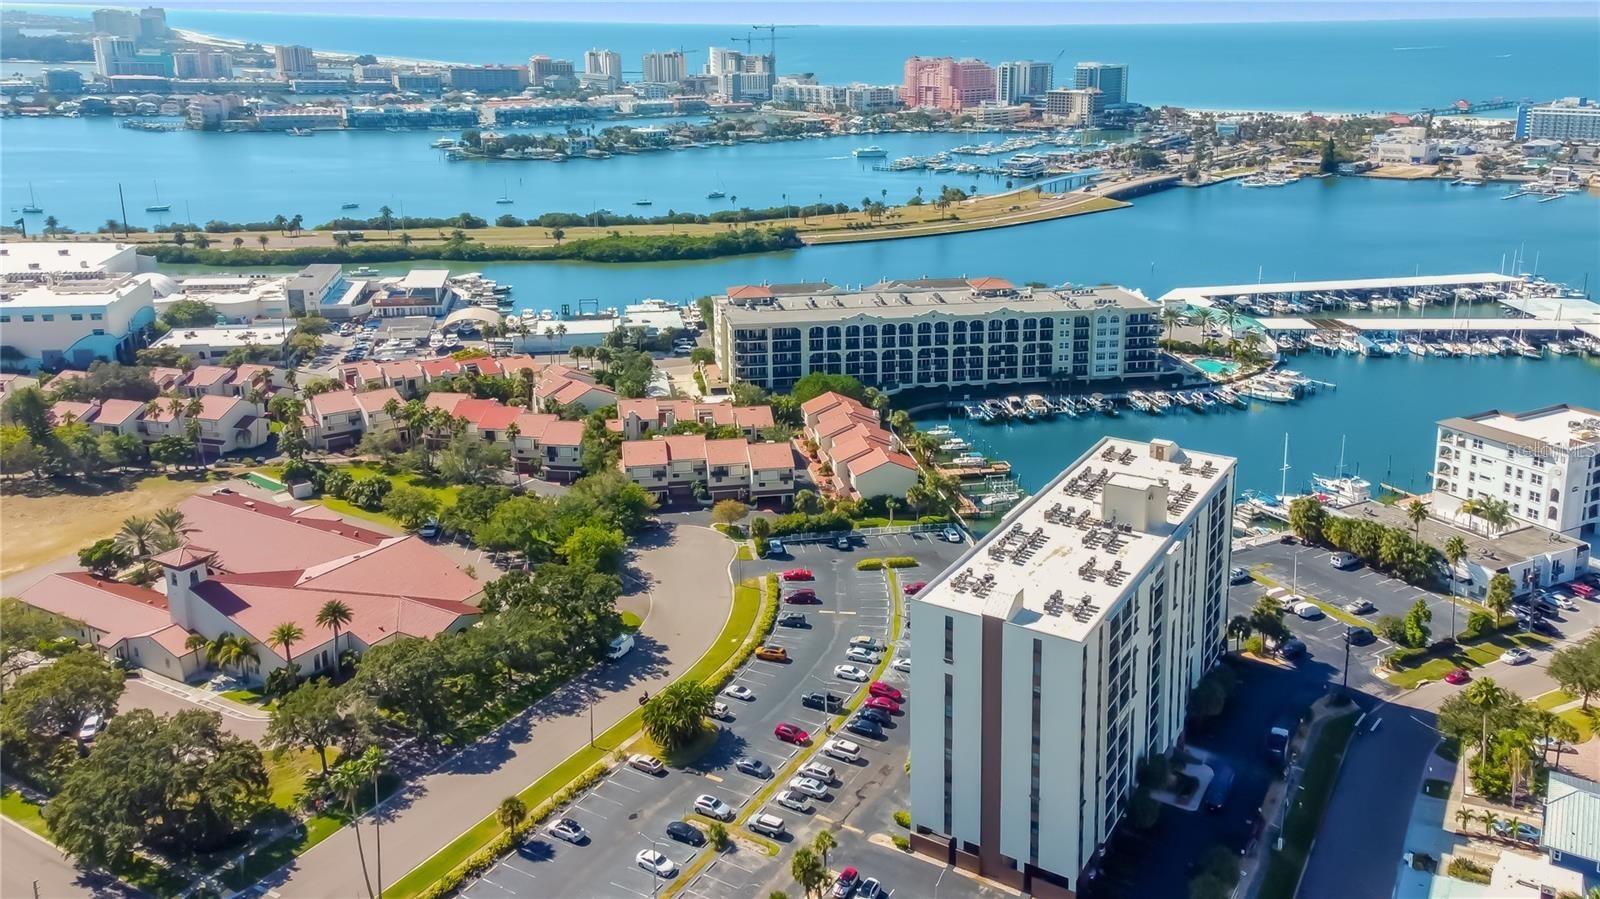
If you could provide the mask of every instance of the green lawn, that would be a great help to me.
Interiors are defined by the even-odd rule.
[[[270,804],[291,812],[295,809],[296,801],[308,778],[321,770],[319,756],[313,749],[263,753],[271,793]],[[338,754],[337,749],[329,749],[329,765],[336,761]]]
[[[27,799],[18,790],[6,788],[0,794],[0,814],[18,824],[46,839],[50,839],[49,830],[42,817],[40,807]]]
[[[620,748],[640,733],[643,709],[636,709],[596,738],[595,747],[583,747],[518,794],[530,809],[537,810],[576,779],[606,760],[609,753]],[[492,815],[483,819],[434,855],[423,861],[387,889],[386,895],[400,899],[416,896],[443,878],[497,838],[503,829]],[[747,639],[758,640],[763,636],[750,634],[762,610],[761,590],[751,579],[735,587],[732,607],[728,620],[716,639],[702,656],[681,678],[705,680],[712,677],[739,652]]]
[[[1558,716],[1569,723],[1578,731],[1579,735],[1577,742],[1581,743],[1586,742],[1592,737],[1595,727],[1595,722],[1590,713],[1586,713],[1580,708],[1576,708],[1558,714]]]
[[[1283,834],[1283,848],[1271,853],[1257,894],[1264,899],[1290,899],[1296,888],[1318,829],[1341,762],[1353,732],[1357,714],[1352,711],[1324,724],[1308,756],[1299,796],[1286,818]]]
[[[387,477],[396,485],[403,485],[416,488],[432,495],[439,501],[441,509],[447,508],[455,503],[462,487],[454,485],[444,485],[407,472],[385,469],[379,464],[367,462],[356,462],[338,466],[349,473],[354,480],[362,480],[375,477]],[[360,518],[380,523],[399,531],[406,530],[399,522],[381,511],[371,511],[343,500],[329,496],[317,496],[316,500],[341,516]],[[282,480],[282,466],[267,466],[257,470],[277,480]]]
[[[635,613],[629,611],[625,611],[620,613],[621,622],[623,627],[630,631],[636,631],[642,626],[643,620],[640,616]]]
[[[1483,666],[1497,659],[1504,650],[1516,646],[1532,649],[1549,647],[1551,641],[1535,635],[1518,633],[1507,635],[1499,635],[1469,644],[1459,644],[1451,655],[1427,657],[1411,667],[1388,673],[1384,677],[1391,683],[1402,688],[1413,688],[1424,681],[1437,681],[1456,668],[1474,668]]]
[[[1574,701],[1577,698],[1561,690],[1553,690],[1535,697],[1532,701],[1535,707],[1544,710],[1550,710]]]

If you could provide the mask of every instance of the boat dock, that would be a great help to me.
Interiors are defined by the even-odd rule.
[[[1449,290],[1464,288],[1474,290],[1491,289],[1502,291],[1523,287],[1527,283],[1523,277],[1485,272],[1458,274],[1403,277],[1303,281],[1177,288],[1160,297],[1163,305],[1182,304],[1206,308],[1237,305],[1241,299],[1259,307],[1261,301],[1304,301],[1320,294],[1379,294],[1398,298],[1424,289]]]
[[[942,476],[959,480],[976,480],[990,477],[1003,476],[1009,476],[1011,472],[1011,464],[1004,460],[993,460],[979,466],[961,466],[945,464],[935,466],[935,471]]]

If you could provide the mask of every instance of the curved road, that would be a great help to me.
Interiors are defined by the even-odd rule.
[[[530,708],[475,745],[451,757],[411,783],[385,807],[382,829],[385,883],[392,883],[495,810],[500,800],[526,787],[589,742],[589,700],[593,700],[593,729],[597,735],[636,708],[640,691],[656,691],[687,670],[704,654],[726,620],[732,606],[727,570],[735,544],[710,528],[672,523],[668,516],[663,528],[635,539],[629,591],[621,604],[645,616],[634,651],[620,664],[605,667]],[[266,883],[277,896],[354,897],[366,894],[353,831],[347,827],[319,844]],[[370,826],[361,828],[369,866],[373,865],[373,837]]]

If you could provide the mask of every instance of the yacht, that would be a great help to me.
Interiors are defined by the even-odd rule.
[[[1356,476],[1326,477],[1313,474],[1312,482],[1316,489],[1334,500],[1339,508],[1369,501],[1371,497],[1371,483],[1365,479]]]
[[[341,210],[352,210],[360,208],[360,204],[352,202],[353,203],[345,203],[341,205]]]
[[[939,447],[941,452],[958,453],[970,449],[971,445],[963,439],[958,437],[953,437],[942,442]]]
[[[1157,405],[1149,395],[1141,391],[1130,391],[1128,397],[1131,405],[1140,411],[1150,414],[1161,414],[1165,411],[1164,407]]]
[[[1250,381],[1244,383],[1238,391],[1239,395],[1271,402],[1277,402],[1286,403],[1292,401],[1295,397],[1292,391],[1264,381]]]
[[[987,463],[987,459],[983,455],[974,453],[968,453],[956,456],[952,461],[951,464],[958,467],[982,467]]]
[[[947,438],[954,435],[954,430],[946,425],[939,425],[929,428],[926,432],[928,435],[936,437]]]
[[[286,132],[289,136],[300,137],[309,137],[313,136],[313,132],[309,129],[303,128],[289,128]]]
[[[640,199],[634,201],[634,205],[639,206],[648,206],[653,205],[653,201],[646,199]]]
[[[1029,394],[1023,400],[1028,411],[1038,416],[1043,416],[1051,414],[1054,410],[1042,395],[1035,394]]]
[[[720,199],[726,196],[725,192],[718,190],[709,192],[706,196],[707,199]]]
[[[871,145],[857,148],[852,151],[853,156],[860,158],[883,158],[887,156],[887,151],[883,148],[877,145]]]

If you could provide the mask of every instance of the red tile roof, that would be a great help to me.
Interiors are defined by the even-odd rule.
[[[234,412],[236,408],[242,406],[250,409],[251,404],[241,398],[230,396],[207,395],[199,397],[201,405],[200,412],[196,417],[202,421],[219,421]]]
[[[731,299],[748,299],[771,298],[775,295],[769,286],[761,285],[740,285],[727,288],[727,296]]]
[[[624,441],[621,445],[621,463],[624,468],[655,466],[665,466],[670,461],[671,455],[668,445],[663,441],[651,440],[634,440]]]
[[[404,401],[396,390],[390,386],[357,393],[354,398],[357,404],[369,415],[382,412],[387,403],[392,400],[403,405]]]
[[[113,398],[102,401],[93,419],[94,423],[109,426],[119,426],[134,418],[138,417],[145,407],[145,403],[131,400]]]
[[[373,595],[260,583],[246,577],[224,576],[201,582],[194,591],[197,596],[234,622],[242,631],[263,643],[277,625],[287,621],[297,623],[304,633],[302,646],[312,648],[333,639],[331,630],[316,623],[317,613],[327,601],[340,600],[353,611],[351,621],[342,630],[371,645],[398,635],[429,638],[449,629],[463,616],[477,615],[477,610],[466,604],[395,595]]]
[[[778,443],[754,443],[749,445],[748,452],[750,466],[754,470],[793,469],[796,464],[795,454],[792,445],[786,442]]]
[[[741,439],[721,439],[705,441],[703,449],[706,462],[711,465],[749,465],[749,444],[747,440]]]
[[[101,647],[109,647],[126,638],[153,633],[169,626],[171,622],[165,597],[154,591],[95,577],[83,572],[68,572],[49,575],[22,592],[18,598],[31,606],[60,616],[82,622],[105,635],[99,640]]]
[[[467,394],[447,392],[434,392],[428,394],[425,403],[426,407],[441,409],[453,415],[456,408],[461,402],[470,399]]]
[[[360,409],[354,390],[340,390],[330,391],[315,395],[309,398],[309,406],[315,415],[324,416],[355,412]]]
[[[514,420],[519,430],[519,438],[527,438],[536,442],[542,442],[542,438],[549,426],[559,421],[559,417],[553,414],[521,411]]]
[[[74,401],[61,400],[52,404],[47,415],[48,419],[52,425],[59,425],[74,421],[89,422],[94,407],[91,403]]]
[[[190,371],[186,385],[194,387],[205,387],[224,382],[232,376],[232,370],[226,367],[210,365],[198,365]]]
[[[746,429],[762,429],[774,426],[774,421],[771,408],[767,406],[734,406],[732,410],[735,423],[740,427]]]
[[[1012,283],[1005,279],[996,277],[979,277],[966,280],[968,284],[973,290],[986,291],[1009,290],[1014,288]]]
[[[457,568],[442,552],[416,536],[406,536],[387,540],[379,546],[349,557],[328,562],[305,569],[296,583],[297,587],[364,594],[397,595],[457,602],[464,602],[481,592],[481,584]]]
[[[581,445],[584,429],[584,423],[576,421],[556,421],[551,423],[546,427],[540,440],[541,444],[548,446],[577,447]]]
[[[254,500],[237,493],[196,494],[178,506],[185,517],[184,533],[189,542],[216,550],[217,564],[232,572],[302,569],[378,546],[384,536],[363,524],[299,514],[266,500]]]

